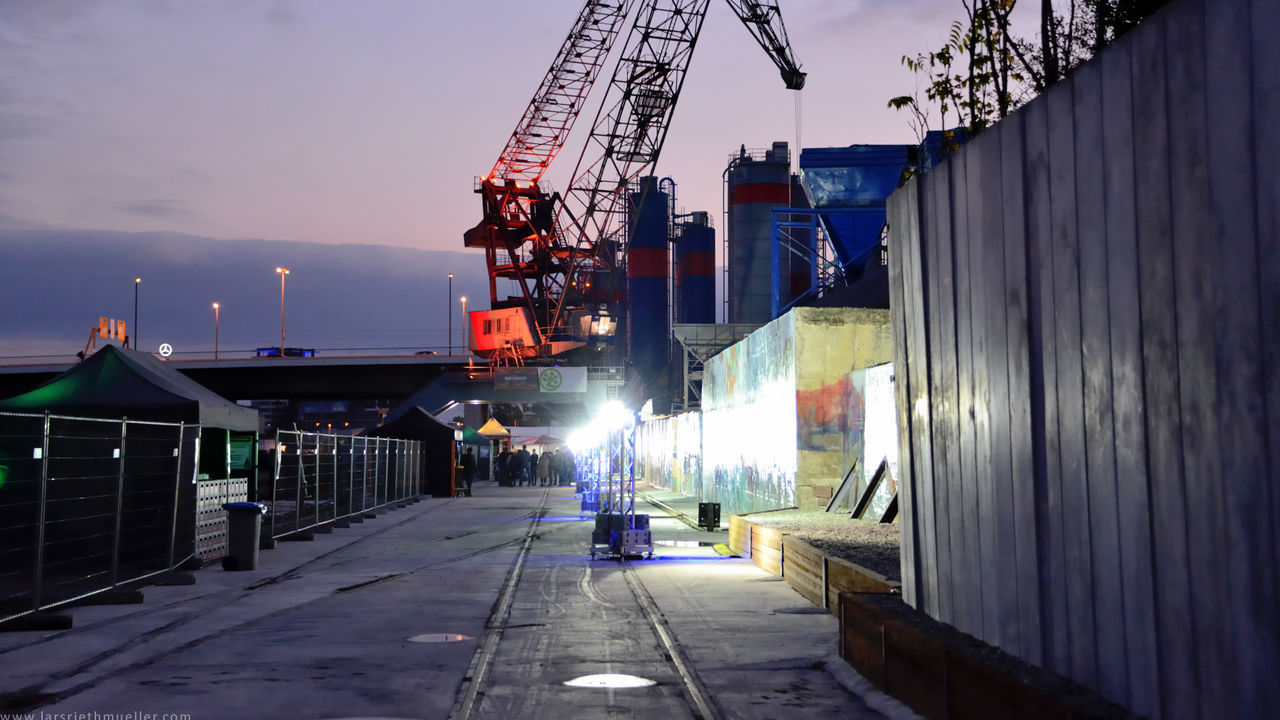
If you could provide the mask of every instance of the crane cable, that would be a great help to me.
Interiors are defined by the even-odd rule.
[[[793,155],[795,172],[799,173],[799,154],[803,147],[801,143],[803,107],[802,97],[803,89],[795,91],[794,97],[795,133],[796,137],[795,152]]]

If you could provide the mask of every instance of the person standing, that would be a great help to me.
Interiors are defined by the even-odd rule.
[[[513,455],[508,446],[504,445],[498,458],[497,471],[497,480],[500,486],[509,486],[512,484],[511,479],[512,475],[511,471],[513,463]]]
[[[472,484],[476,474],[477,466],[476,460],[472,447],[467,447],[460,461],[462,472],[464,495],[468,497],[472,496]]]
[[[529,475],[529,466],[531,456],[527,449],[527,445],[522,445],[521,449],[515,453],[512,459],[514,464],[513,475],[515,484],[520,485],[530,482]]]
[[[551,469],[553,458],[552,452],[544,452],[539,459],[537,469],[537,475],[540,486],[550,485]]]

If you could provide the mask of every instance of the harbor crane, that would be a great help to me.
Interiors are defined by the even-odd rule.
[[[472,350],[496,363],[517,363],[563,355],[613,334],[623,301],[627,215],[634,210],[627,195],[639,187],[638,179],[654,170],[711,0],[586,0],[566,39],[490,173],[477,180],[475,191],[482,196],[483,219],[464,234],[464,246],[486,250],[491,309],[472,312]],[[629,33],[565,195],[549,191],[542,179],[565,142],[627,18],[632,18]],[[751,0],[725,0],[778,68],[787,89],[801,90],[806,76],[795,61],[777,3]],[[519,294],[499,297],[498,280],[512,281]]]

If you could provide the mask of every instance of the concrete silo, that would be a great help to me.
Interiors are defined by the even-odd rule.
[[[790,206],[790,154],[787,142],[775,142],[769,150],[746,150],[745,146],[735,155],[731,156],[726,174],[727,192],[727,299],[728,305],[727,322],[732,323],[766,323],[772,319],[772,210]]]
[[[675,242],[675,262],[673,284],[675,299],[675,323],[696,323],[709,324],[715,322],[715,230],[710,226],[709,215],[705,212],[692,212],[687,221],[680,223],[681,231]]]
[[[659,189],[657,177],[648,176],[640,178],[629,194],[628,228],[629,232],[626,255],[627,295],[627,339],[628,357],[637,377],[643,383],[646,397],[666,397],[670,344],[670,333],[668,279],[670,270],[669,195]]]

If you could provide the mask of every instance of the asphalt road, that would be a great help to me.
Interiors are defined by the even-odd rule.
[[[472,498],[425,500],[307,542],[291,542],[262,553],[257,571],[227,572],[215,567],[197,571],[195,585],[144,588],[144,604],[76,608],[71,631],[0,633],[2,708],[65,717],[134,713],[134,720],[165,718],[426,718],[852,718],[911,717],[902,706],[875,691],[836,656],[837,620],[746,560],[724,556],[711,545],[728,534],[700,532],[649,506],[657,557],[645,559],[590,558],[591,520],[580,519],[578,501],[567,488],[500,488],[481,482]],[[602,674],[627,674],[654,684],[632,688],[565,685],[568,680]]]

